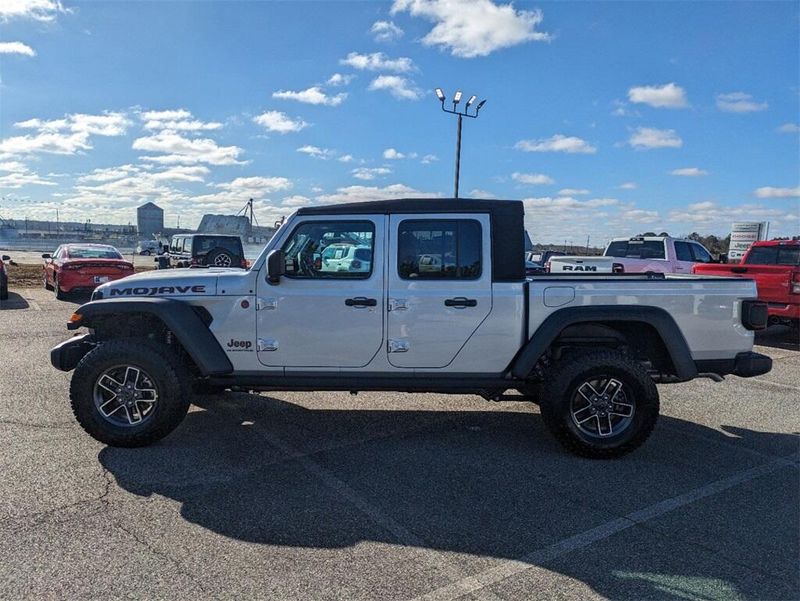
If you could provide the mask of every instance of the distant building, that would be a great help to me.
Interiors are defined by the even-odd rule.
[[[238,235],[244,237],[250,236],[251,230],[251,224],[247,217],[241,215],[240,216],[205,214],[202,219],[197,233],[222,234]]]
[[[149,202],[137,208],[137,224],[138,234],[143,237],[150,237],[154,234],[164,231],[164,214],[163,210],[152,202]]]

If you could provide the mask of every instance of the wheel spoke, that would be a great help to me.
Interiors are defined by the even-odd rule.
[[[598,417],[598,434],[601,436],[609,436],[613,434],[613,428],[610,415],[606,415],[604,420]],[[605,424],[607,426],[607,430],[604,431],[603,425]]]
[[[97,382],[100,387],[116,396],[118,388],[122,386],[122,384],[107,374],[104,374]],[[105,383],[109,381],[109,384]]]
[[[137,385],[140,374],[140,370],[132,366],[127,366],[124,379],[125,384],[130,384],[134,387],[138,386]]]
[[[577,423],[580,424],[585,422],[595,416],[591,411],[592,405],[590,404],[583,408],[573,412],[573,416]],[[585,414],[582,416],[579,414]]]
[[[617,401],[613,403],[613,408],[609,412],[610,414],[617,415],[622,417],[629,418],[633,416],[634,408],[633,404],[623,403]]]
[[[138,394],[138,401],[142,402],[153,403],[157,400],[157,393],[155,389],[135,389]]]
[[[112,415],[117,412],[120,408],[126,407],[122,404],[118,404],[116,408],[109,412],[103,412],[103,414],[107,417],[111,416]]]
[[[613,400],[616,396],[622,389],[622,383],[614,378],[610,378],[603,389],[601,395],[607,395]]]
[[[592,402],[592,397],[599,394],[593,386],[588,382],[586,382],[578,388],[578,392],[584,399],[590,403]],[[587,388],[589,390],[583,390]]]

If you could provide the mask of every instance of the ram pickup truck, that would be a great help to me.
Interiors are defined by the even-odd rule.
[[[696,265],[693,272],[700,275],[710,275],[733,276],[751,279],[756,283],[759,299],[767,303],[770,324],[778,324],[789,325],[796,330],[800,328],[800,239],[755,242],[747,251],[739,264]]]
[[[525,277],[522,202],[456,199],[404,199],[301,208],[286,220],[249,269],[207,268],[143,272],[99,287],[90,302],[76,309],[67,328],[87,330],[51,350],[51,363],[60,370],[71,371],[70,400],[76,419],[89,434],[110,446],[144,446],[165,436],[180,424],[198,387],[253,391],[284,390],[392,391],[476,394],[492,400],[512,399],[538,402],[545,425],[569,450],[588,457],[617,457],[641,445],[655,426],[659,410],[658,382],[680,382],[703,376],[718,380],[728,373],[748,378],[771,370],[771,359],[752,351],[754,331],[766,326],[766,305],[757,300],[754,282],[736,278],[576,275]],[[348,244],[371,254],[363,269],[327,270],[320,264],[326,248]]]
[[[569,256],[553,257],[549,262],[549,267],[545,270],[551,273],[568,272],[625,273],[665,273],[690,274],[695,263],[710,263],[714,261],[709,252],[700,244],[694,241],[661,236],[650,237],[619,238],[611,240],[601,257]]]

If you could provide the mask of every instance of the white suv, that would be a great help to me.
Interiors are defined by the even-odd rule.
[[[323,251],[321,257],[321,266],[319,271],[324,272],[340,272],[367,273],[371,272],[372,254],[370,246],[360,246],[349,244],[332,244]]]

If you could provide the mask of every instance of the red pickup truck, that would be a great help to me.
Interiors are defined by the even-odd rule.
[[[800,239],[755,242],[748,250],[739,264],[698,264],[693,267],[693,273],[704,275],[737,276],[755,280],[757,286],[759,299],[768,303],[769,323],[789,325],[797,330],[800,326]]]

